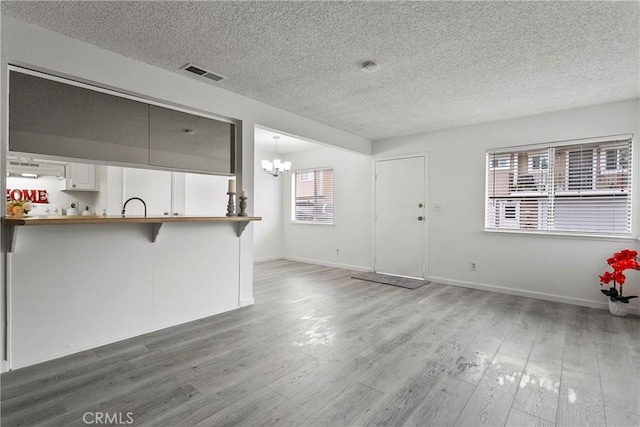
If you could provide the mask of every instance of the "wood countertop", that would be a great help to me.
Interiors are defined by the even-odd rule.
[[[132,215],[124,217],[120,215],[101,216],[80,216],[35,216],[13,217],[10,216],[2,217],[2,224],[5,228],[8,245],[8,252],[14,252],[19,228],[23,226],[50,225],[106,224],[149,224],[151,228],[150,236],[151,242],[155,242],[161,227],[164,223],[173,222],[192,223],[196,222],[203,223],[226,223],[233,224],[236,229],[236,234],[239,238],[248,224],[253,221],[261,221],[262,217],[236,216],[229,217],[193,216],[138,216]]]
[[[115,215],[104,216],[100,215],[81,216],[33,216],[15,217],[7,216],[2,218],[2,224],[12,226],[47,225],[88,224],[129,223],[147,223],[154,224],[172,222],[239,222],[262,221],[261,217],[240,216],[222,217],[200,216],[139,216],[131,215],[127,216]]]

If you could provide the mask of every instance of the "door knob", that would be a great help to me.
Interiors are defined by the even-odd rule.
[[[424,220],[423,219],[423,216],[419,216],[418,219],[420,221]]]

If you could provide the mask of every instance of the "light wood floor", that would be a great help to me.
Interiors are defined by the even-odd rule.
[[[255,265],[255,305],[2,375],[2,425],[85,426],[84,421],[95,421],[95,413],[119,414],[119,421],[128,421],[127,412],[135,425],[156,426],[477,426],[481,425],[502,426],[636,426],[640,425],[640,318],[615,318],[605,311],[435,284],[411,290],[350,279],[348,271],[286,261],[273,261]]]

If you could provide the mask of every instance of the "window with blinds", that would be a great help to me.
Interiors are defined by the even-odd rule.
[[[292,220],[299,222],[333,224],[334,220],[333,209],[334,179],[334,170],[329,168],[311,170],[297,171],[292,174],[293,185],[292,216]]]
[[[486,156],[486,205],[485,226],[486,230],[511,230],[619,235],[631,235],[632,160],[632,136],[620,136],[603,139],[594,139],[508,149],[488,150]]]

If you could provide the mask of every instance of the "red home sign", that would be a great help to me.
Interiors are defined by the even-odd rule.
[[[21,199],[30,201],[34,203],[49,203],[47,194],[47,190],[38,190],[34,189],[30,190],[10,189],[6,189],[6,197],[7,201],[14,200],[19,200]]]

